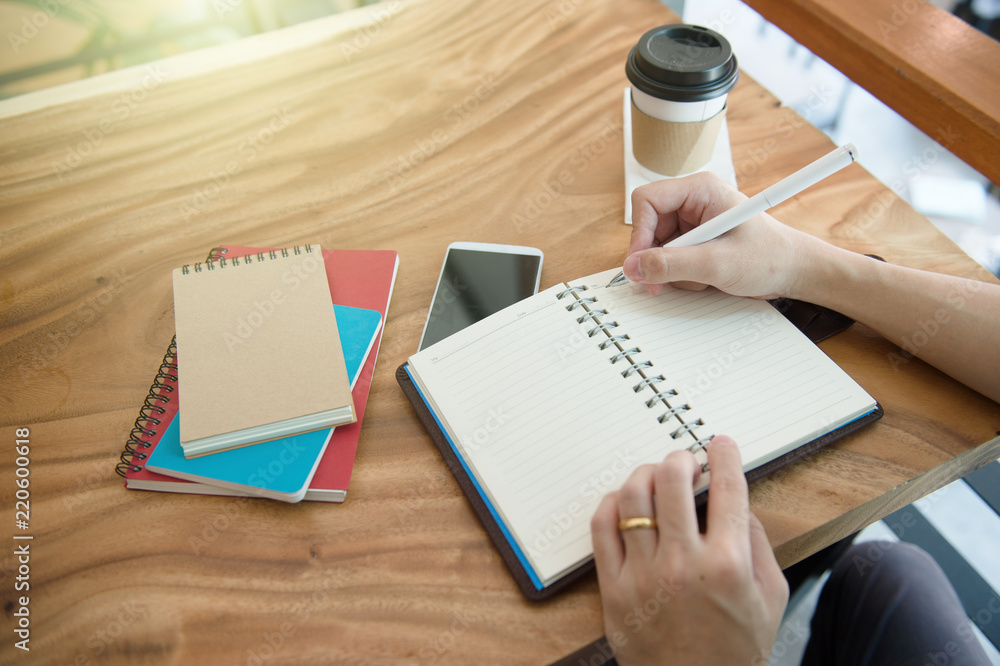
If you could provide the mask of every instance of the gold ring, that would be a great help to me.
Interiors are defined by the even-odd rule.
[[[649,517],[635,517],[631,518],[620,520],[618,527],[621,532],[623,532],[635,529],[655,529],[657,526],[656,519]]]

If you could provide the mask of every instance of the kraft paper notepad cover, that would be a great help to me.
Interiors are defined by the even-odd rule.
[[[355,414],[322,254],[318,246],[313,245],[245,257],[200,263],[173,270],[173,284],[181,407],[180,436],[186,457],[191,457],[321,428],[354,422]]]

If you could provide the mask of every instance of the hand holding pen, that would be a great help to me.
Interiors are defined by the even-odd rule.
[[[754,196],[726,209],[719,211],[707,221],[697,224],[700,220],[693,221],[698,225],[667,243],[663,247],[691,247],[716,238],[774,206],[797,194],[856,160],[857,150],[851,143],[837,149]],[[660,220],[647,220],[645,225],[635,219],[644,212],[633,205],[633,241],[629,251],[630,257],[638,249],[636,239],[656,232]],[[659,217],[658,209],[674,215],[675,232],[683,221],[691,224],[692,220],[683,220],[683,205],[693,203],[688,201],[678,201],[676,206],[670,210],[670,202],[663,201],[661,207],[654,207],[654,214]],[[623,269],[607,286],[623,283],[627,280]],[[661,181],[644,187],[649,188],[671,181]],[[653,247],[653,242],[646,242],[645,247]]]

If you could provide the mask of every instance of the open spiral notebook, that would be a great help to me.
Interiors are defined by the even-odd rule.
[[[705,462],[704,446],[714,434],[728,434],[740,444],[745,471],[767,471],[878,418],[882,412],[876,401],[768,302],[730,296],[713,289],[698,291],[671,289],[654,298],[640,284],[605,287],[614,269],[553,287],[504,310],[412,356],[396,376],[428,428],[524,592],[530,598],[543,598],[560,588],[593,558],[589,522],[603,494],[618,488],[638,465],[662,460],[672,450],[687,448]],[[699,491],[708,483],[704,474]]]

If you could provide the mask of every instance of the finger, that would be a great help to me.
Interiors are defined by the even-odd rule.
[[[694,455],[687,451],[675,451],[668,455],[664,461],[656,467],[654,478],[655,488],[655,504],[659,534],[658,548],[677,547],[690,550],[699,538],[698,526],[693,491],[694,484],[700,475],[700,467]]]
[[[737,545],[748,561],[750,554],[749,530],[747,526],[749,518],[749,506],[748,489],[742,466],[739,448],[731,438],[723,435],[715,437],[706,447],[710,472],[706,535],[709,540],[723,539]]]
[[[632,229],[628,254],[660,245],[667,238],[675,234],[678,227],[675,211],[683,199],[679,196],[681,191],[672,181],[659,181],[635,189],[631,195],[632,205]],[[651,199],[659,200],[659,206],[654,206]],[[666,190],[665,194],[657,191]]]
[[[682,226],[686,225],[690,228],[709,220],[748,198],[713,172],[700,172],[684,177],[659,182],[671,184],[649,189],[643,193],[643,199],[659,212],[676,211]]]
[[[653,503],[653,484],[655,465],[643,465],[636,469],[626,481],[618,492],[619,519],[643,517],[656,518]],[[625,544],[625,558],[636,556],[645,559],[651,559],[656,547],[658,531],[654,528],[638,528],[622,532],[622,538]]]
[[[636,188],[631,195],[632,209],[633,235],[639,230],[639,237],[645,244],[637,243],[630,247],[630,253],[651,246],[652,231],[657,232],[661,241],[667,240],[670,236],[686,231],[736,205],[747,197],[712,172],[701,172],[686,177],[662,180]]]
[[[717,256],[717,245],[714,240],[703,244],[685,248],[656,248],[640,251],[630,255],[625,261],[623,269],[630,281],[650,284],[658,284],[682,282],[692,282],[704,285],[719,282],[721,260]]]
[[[653,247],[657,247],[661,244],[658,240],[657,235],[660,224],[660,214],[646,201],[637,201],[636,193],[640,190],[633,191],[633,220],[627,256],[639,251]],[[669,220],[665,226],[670,226]]]
[[[617,493],[613,492],[605,496],[600,503],[591,520],[591,530],[594,552],[595,565],[600,580],[607,581],[616,579],[624,561],[625,554],[624,547],[618,527],[619,516],[618,499]]]
[[[709,285],[700,283],[685,281],[680,282],[671,282],[669,286],[681,289],[692,291],[701,291],[707,288]]]
[[[762,596],[775,616],[780,616],[787,604],[789,593],[788,583],[777,562],[763,526],[758,518],[751,511],[749,523],[749,531],[754,575],[761,591]]]

